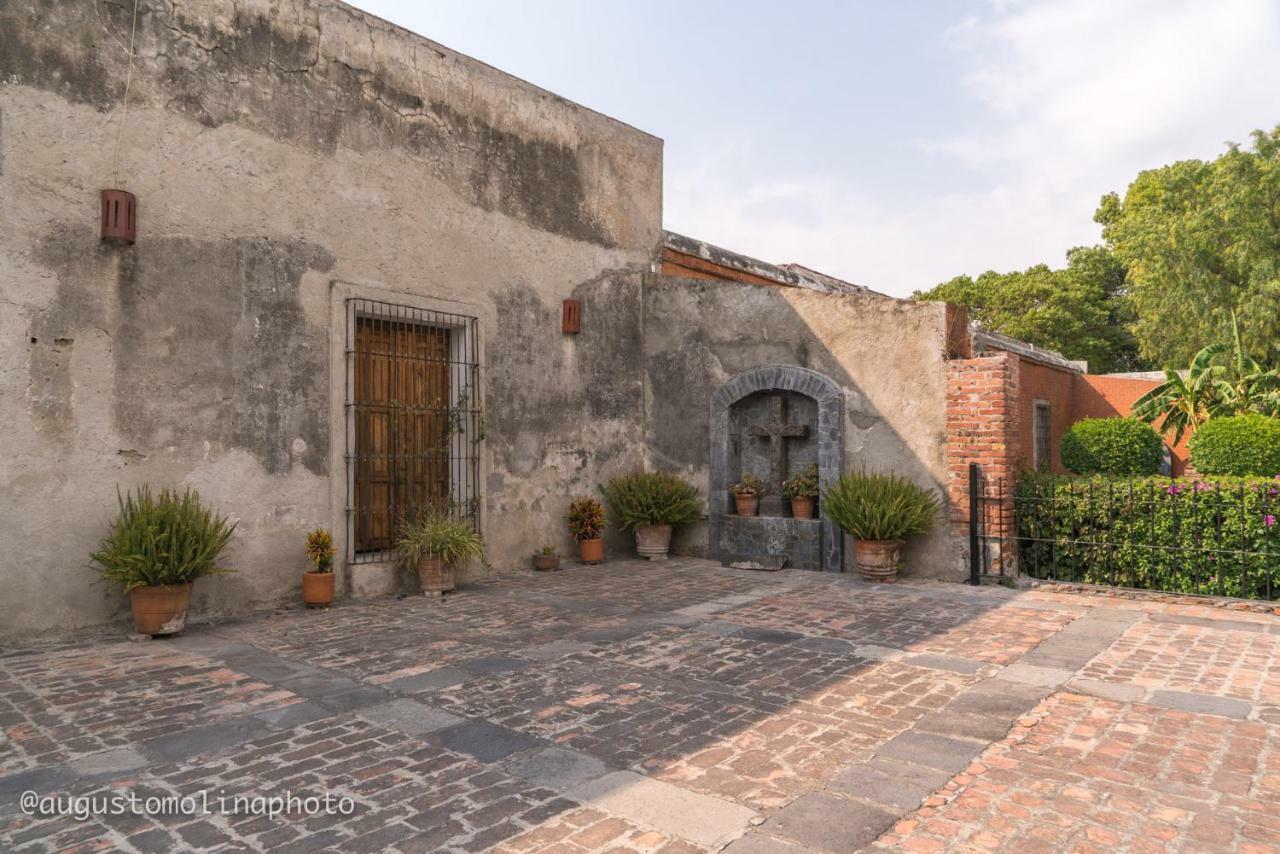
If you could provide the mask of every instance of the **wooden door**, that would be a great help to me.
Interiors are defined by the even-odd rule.
[[[447,503],[449,492],[451,392],[449,378],[449,330],[374,317],[356,319],[354,410],[355,414],[355,551],[376,551],[391,548],[399,522],[431,505]]]

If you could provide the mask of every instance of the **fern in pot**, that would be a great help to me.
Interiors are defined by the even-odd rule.
[[[638,555],[650,559],[665,559],[668,553],[673,526],[689,523],[701,518],[701,504],[697,488],[678,476],[670,474],[638,472],[611,480],[602,490],[609,505],[610,515],[624,528],[634,528]]]
[[[235,523],[203,505],[196,491],[188,489],[182,494],[166,489],[154,494],[146,484],[118,498],[119,512],[110,530],[90,556],[91,564],[106,580],[120,585],[128,592],[136,631],[140,634],[169,635],[180,633],[185,627],[193,582],[202,577],[231,571],[217,564],[235,529]]]
[[[440,595],[456,588],[457,565],[473,558],[480,558],[483,553],[483,541],[469,521],[452,516],[446,509],[432,508],[407,521],[400,528],[396,542],[396,549],[405,565],[417,571],[423,595]]]
[[[889,582],[896,581],[901,551],[906,538],[927,533],[937,521],[943,505],[936,491],[922,487],[907,479],[893,474],[881,474],[862,472],[843,476],[822,493],[825,514],[852,538],[858,570],[866,580]]]

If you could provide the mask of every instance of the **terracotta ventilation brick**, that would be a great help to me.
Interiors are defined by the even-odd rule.
[[[581,328],[581,306],[580,301],[572,299],[567,299],[563,301],[562,321],[562,332],[568,334],[576,334],[580,332]]]
[[[132,244],[136,238],[136,198],[132,193],[117,189],[101,190],[101,238],[105,240],[117,240]]]

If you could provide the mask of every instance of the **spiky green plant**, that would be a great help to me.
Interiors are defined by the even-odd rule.
[[[897,475],[864,472],[843,475],[822,494],[824,512],[844,531],[859,540],[898,540],[927,532],[937,522],[942,506],[938,493]]]
[[[219,557],[228,544],[237,525],[202,504],[198,494],[189,488],[181,495],[166,488],[154,495],[147,484],[125,494],[117,489],[119,512],[109,532],[90,556],[91,562],[104,578],[129,590],[139,587],[184,584],[206,575],[221,574],[233,571],[217,565]]]
[[[610,509],[611,516],[624,528],[649,525],[677,525],[689,523],[701,518],[701,505],[697,488],[675,474],[637,472],[611,480],[601,488]]]
[[[422,557],[440,557],[446,564],[454,565],[471,558],[481,557],[483,553],[483,540],[467,520],[456,518],[443,509],[431,508],[405,522],[400,528],[396,542],[396,549],[407,567],[414,568]]]

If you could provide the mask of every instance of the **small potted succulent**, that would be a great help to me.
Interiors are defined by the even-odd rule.
[[[757,515],[760,495],[763,490],[763,483],[760,478],[750,473],[745,473],[740,481],[732,485],[730,489],[734,496],[737,514],[741,516],[753,516]]]
[[[602,489],[610,508],[611,515],[625,528],[634,528],[638,555],[653,560],[667,558],[673,526],[697,521],[702,515],[697,488],[677,475],[657,473],[638,472],[633,474],[613,479]]]
[[[323,528],[315,528],[306,537],[305,552],[314,568],[303,573],[303,596],[304,604],[309,607],[326,607],[332,604],[335,591],[335,578],[333,570],[333,560],[336,553],[330,531]]]
[[[867,581],[896,582],[900,555],[905,538],[925,533],[935,524],[941,511],[942,504],[936,491],[918,485],[907,479],[893,474],[886,475],[864,472],[841,477],[821,494],[826,514],[846,533],[852,537],[858,570]]]
[[[799,519],[814,519],[814,500],[820,492],[817,464],[811,464],[783,482],[783,495],[791,499],[792,517]]]
[[[228,544],[237,525],[203,505],[196,491],[188,489],[182,494],[166,489],[154,495],[146,484],[118,498],[119,512],[109,531],[89,558],[106,580],[119,584],[128,592],[136,633],[156,636],[176,634],[184,630],[193,582],[200,577],[231,572],[217,564],[220,556]]]
[[[421,513],[401,526],[396,543],[396,549],[405,565],[417,571],[423,595],[437,596],[456,589],[457,565],[469,559],[481,557],[483,553],[483,540],[468,520],[456,518],[445,509],[433,508]]]
[[[554,545],[547,544],[542,546],[538,552],[534,555],[534,566],[536,571],[550,571],[559,569],[560,565],[560,558]]]
[[[567,516],[571,534],[579,546],[580,560],[586,564],[598,564],[603,560],[604,552],[602,535],[606,519],[604,507],[597,499],[588,496],[574,499],[569,506]]]

